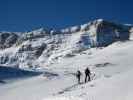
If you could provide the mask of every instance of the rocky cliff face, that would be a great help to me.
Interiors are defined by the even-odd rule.
[[[71,27],[65,29],[59,30],[47,30],[43,28],[33,31],[25,33],[21,33],[21,35],[15,34],[17,33],[4,32],[0,33],[0,64],[5,65],[11,65],[11,64],[18,67],[33,67],[44,66],[52,64],[56,62],[58,62],[64,57],[71,57],[75,55],[75,54],[83,51],[92,47],[102,47],[107,46],[116,41],[124,41],[129,39],[131,30],[131,27],[124,25],[114,23],[100,19],[88,23],[83,25]]]
[[[14,45],[18,39],[19,37],[17,34],[8,32],[4,32],[0,33],[0,49],[3,49],[8,48]]]

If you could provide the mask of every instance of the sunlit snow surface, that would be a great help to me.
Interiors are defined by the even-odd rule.
[[[105,48],[101,49],[91,49],[83,52],[73,57],[61,59],[59,63],[56,63],[48,68],[40,69],[54,74],[52,75],[46,76],[44,75],[28,78],[20,80],[10,83],[5,83],[7,84],[0,83],[0,100],[133,100],[133,77],[132,79],[133,73],[133,42],[131,39],[130,41],[122,42],[117,42]],[[73,75],[78,69],[82,71],[83,74],[85,67],[90,67],[92,73],[95,74],[92,81],[85,84],[84,83],[84,74],[82,77],[82,84],[78,85],[75,76]]]

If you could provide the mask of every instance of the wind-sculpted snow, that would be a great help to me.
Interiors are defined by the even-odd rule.
[[[21,33],[21,35],[16,33],[4,32],[0,33],[0,64],[5,65],[12,65],[20,67],[28,67],[32,68],[49,66],[52,64],[56,63],[60,63],[63,58],[68,57],[73,57],[72,55],[76,56],[76,54],[77,54],[91,48],[96,47],[104,47],[109,45],[117,41],[122,41],[129,40],[130,35],[129,28],[131,26],[127,25],[118,24],[100,19],[81,25],[71,27],[59,30],[51,29],[40,28],[40,29],[29,32]]]

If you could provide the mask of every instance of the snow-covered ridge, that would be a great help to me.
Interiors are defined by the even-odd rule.
[[[76,54],[77,54],[92,47],[102,47],[107,46],[117,41],[122,41],[129,40],[130,38],[130,34],[131,30],[129,25],[126,25],[118,24],[108,21],[102,19],[98,19],[88,23],[81,25],[71,27],[59,30],[41,28],[30,32],[26,32],[21,34],[10,32],[1,32],[0,35],[0,64],[3,65],[13,65],[21,67],[33,67],[44,66],[48,66],[55,63],[60,63],[63,58],[76,56]]]

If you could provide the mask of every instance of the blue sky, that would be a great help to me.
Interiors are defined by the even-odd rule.
[[[68,26],[79,25],[98,18],[102,18],[108,20],[114,21],[122,23],[128,23],[133,24],[133,0],[0,0],[0,31],[28,31],[42,27],[56,28],[58,29],[63,28]]]

